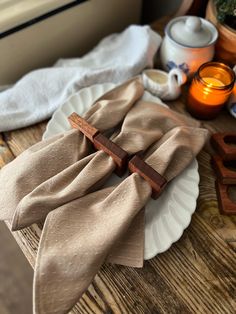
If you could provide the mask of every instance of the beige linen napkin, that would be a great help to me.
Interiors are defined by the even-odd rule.
[[[114,170],[115,166],[111,158],[101,151],[81,158],[89,152],[89,144],[80,133],[72,131],[48,141],[37,144],[24,153],[0,173],[3,184],[1,189],[2,199],[0,217],[5,219],[13,217],[12,224],[12,230],[17,230],[43,220],[50,211],[72,200],[82,196],[98,188]],[[145,150],[155,141],[170,129],[178,125],[199,125],[196,121],[174,112],[155,103],[138,102],[134,107],[134,103],[142,95],[143,89],[137,78],[126,83],[106,94],[84,115],[87,120],[102,131],[116,126],[133,104],[134,108],[130,110],[123,123],[120,133],[112,139],[131,154],[141,150]],[[115,250],[110,258],[111,261],[125,265],[141,267],[143,263],[144,211],[136,219],[124,239]],[[3,208],[7,209],[5,217]],[[12,190],[15,195],[11,197]]]
[[[41,238],[36,264],[34,282],[34,314],[58,314],[67,313],[78,300],[89,285],[102,264],[120,239],[125,233],[135,217],[145,205],[149,199],[152,191],[150,185],[136,173],[129,175],[119,186],[106,188],[74,200],[48,213]],[[169,181],[185,169],[202,148],[208,136],[208,131],[204,129],[187,127],[182,126],[174,128],[165,134],[149,151],[146,155],[145,161]]]
[[[83,196],[86,194],[98,189],[111,174],[115,168],[115,164],[111,158],[104,151],[99,151],[79,160],[65,169],[46,180],[37,186],[30,192],[22,198],[17,207],[11,229],[16,230],[26,227],[32,224],[43,220],[50,211],[66,203]],[[113,142],[117,144],[131,155],[143,150],[144,151],[151,145],[163,136],[169,130],[177,126],[198,126],[199,122],[195,120],[188,118],[156,103],[142,101],[138,101],[130,110],[124,119],[121,129],[118,134],[112,137]],[[65,149],[60,152],[61,157],[68,154]],[[31,158],[24,160],[26,165],[31,163]],[[18,164],[19,168],[23,164]]]
[[[43,182],[25,196],[22,199],[17,206],[12,224],[12,229],[17,230],[38,222],[44,220],[47,214],[52,210],[99,188],[115,169],[115,163],[106,153],[99,151],[76,162],[59,173],[48,179]],[[113,141],[128,152],[131,155],[141,150],[145,150],[152,144],[162,137],[167,131],[177,126],[186,125],[199,125],[196,121],[155,103],[139,101],[130,109],[123,122],[120,132],[115,136],[113,136]],[[109,259],[112,262],[128,266],[138,267],[142,267],[143,263],[144,241],[144,210],[135,220],[124,238],[115,249]],[[60,154],[68,155],[66,150],[62,150]],[[32,163],[29,157],[26,164]]]
[[[48,141],[37,144],[25,152],[10,165],[3,169],[0,174],[3,183],[0,193],[2,199],[0,215],[6,219],[12,217],[12,230],[17,230],[38,222],[44,220],[48,212],[72,200],[82,196],[98,188],[114,170],[115,166],[111,158],[104,153],[100,152],[81,158],[89,152],[89,144],[80,132],[66,132],[64,137],[60,136]],[[145,150],[155,141],[170,129],[178,125],[198,125],[196,121],[174,112],[155,103],[139,102],[133,105],[144,92],[138,78],[128,82],[106,94],[84,115],[87,120],[102,131],[117,125],[130,108],[134,106],[133,110],[128,111],[119,134],[112,138],[116,143],[132,154],[140,150]],[[115,250],[110,258],[111,261],[126,265],[139,267],[143,265],[144,211],[136,219],[124,239]],[[6,215],[4,216],[4,208],[8,209]],[[12,199],[12,190],[14,195]]]
[[[79,160],[83,158],[91,152],[91,143],[77,130],[72,130],[41,142],[31,147],[10,163],[1,169],[0,174],[0,220],[12,220],[19,202],[28,194],[41,184],[59,173],[63,173],[68,167],[73,166]],[[102,96],[91,108],[84,116],[86,120],[100,130],[103,131],[110,129],[118,125],[123,119],[130,109],[143,94],[144,90],[139,78],[135,78],[119,86]],[[44,212],[44,208],[45,204],[42,203],[40,216],[44,217],[48,211]],[[18,225],[16,216],[13,222],[12,228],[15,229],[14,224]],[[47,192],[51,194],[50,187]],[[88,160],[93,156],[87,156]],[[84,163],[88,161],[85,158]]]

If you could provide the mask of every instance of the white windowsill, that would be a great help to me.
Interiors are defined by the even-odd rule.
[[[49,12],[70,3],[75,2],[72,0],[0,0],[0,33],[4,32],[15,27]]]

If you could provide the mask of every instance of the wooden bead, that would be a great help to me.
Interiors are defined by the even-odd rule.
[[[128,159],[128,153],[125,151],[119,146],[114,143],[102,134],[100,133],[94,137],[93,142],[96,149],[101,150],[102,150],[112,157],[114,162],[116,163],[116,168],[115,172],[118,176],[122,176],[125,172],[127,167]]]
[[[236,144],[236,133],[229,133],[225,132],[227,133],[217,133],[213,134],[211,138],[211,142],[213,146],[224,160],[236,160],[236,145],[234,146],[230,145],[230,143],[232,144]]]
[[[84,119],[76,113],[74,111],[68,118],[69,121],[72,127],[73,128],[78,129],[89,139],[93,142],[93,139],[99,132],[100,131],[91,125]]]
[[[130,171],[133,173],[135,172],[139,174],[143,179],[149,183],[152,188],[152,197],[153,199],[157,199],[165,187],[167,183],[166,179],[157,172],[144,161],[137,155],[135,155],[129,162],[128,166]]]
[[[99,130],[94,127],[76,113],[74,113],[68,117],[68,119],[72,127],[80,130],[94,145],[94,146],[97,150],[101,150],[111,156],[116,165],[116,168],[115,173],[119,176],[123,176],[127,168],[128,158],[128,153],[125,151],[120,147],[114,143],[105,136],[99,132]]]
[[[230,186],[231,185],[225,185],[219,182],[221,181],[217,180],[215,183],[217,196],[218,199],[219,209],[221,213],[227,215],[231,215],[236,214],[236,203],[235,203],[229,198],[228,194],[228,190]]]
[[[236,164],[236,160],[224,161],[220,156],[216,155],[212,156],[212,165],[215,171],[218,178],[222,184],[236,184]],[[235,169],[235,170],[232,170],[227,167],[231,167]]]

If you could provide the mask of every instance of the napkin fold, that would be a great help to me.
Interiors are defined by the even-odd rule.
[[[78,131],[69,131],[61,138],[56,137],[54,144],[45,140],[44,145],[37,144],[16,159],[10,167],[6,167],[1,173],[6,182],[0,191],[3,195],[2,209],[0,213],[0,219],[12,219],[12,230],[18,230],[44,220],[48,213],[60,206],[95,190],[102,185],[115,169],[115,164],[112,159],[102,151],[88,155],[90,144]],[[186,117],[156,103],[140,101],[143,91],[140,77],[128,82],[104,95],[85,115],[86,120],[102,131],[112,128],[118,124],[126,114],[120,129],[116,130],[115,134],[111,139],[131,155],[146,149],[171,129],[179,125],[199,126],[197,121]],[[110,257],[110,261],[129,266],[138,267],[143,266],[143,238],[144,210],[134,222],[124,239]],[[9,216],[4,216],[4,208],[9,208],[5,213]],[[13,198],[10,191],[16,191]],[[68,154],[71,158],[71,162],[67,159]],[[60,156],[59,161],[54,159]],[[21,169],[16,171],[13,169]]]
[[[50,211],[64,204],[100,188],[101,186],[115,170],[116,165],[112,158],[103,151],[98,151],[79,160],[62,171],[49,178],[47,178],[24,197],[20,201],[16,208],[12,225],[12,230],[17,230],[38,222],[43,220]],[[156,103],[139,100],[134,104],[125,117],[120,130],[115,131],[115,135],[111,137],[112,141],[118,145],[130,155],[132,155],[140,151],[144,151],[171,129],[177,126],[198,126],[199,122],[171,110]],[[30,164],[33,169],[34,165],[29,155],[26,161],[24,160],[25,165]],[[64,142],[65,148],[61,150],[60,155],[67,155],[67,144]],[[111,116],[116,113],[117,107],[112,111],[112,106],[109,110]],[[13,183],[18,181],[18,177],[14,176],[10,178]],[[52,159],[51,153],[47,151],[47,158]],[[18,167],[22,169],[22,161],[19,161]],[[47,172],[47,164],[43,167]],[[117,97],[115,92],[113,97]],[[91,108],[88,113],[91,114]],[[74,154],[78,154],[75,150]]]
[[[44,182],[58,174],[61,173],[61,184],[63,184],[63,171],[71,167],[84,157],[86,157],[80,167],[84,166],[88,160],[94,156],[88,156],[88,154],[93,152],[91,143],[79,130],[71,130],[67,132],[38,143],[28,149],[10,163],[3,167],[0,172],[0,200],[0,220],[12,220],[12,230],[19,229],[18,224],[18,215],[16,210],[21,200]],[[135,78],[115,88],[104,95],[86,112],[84,116],[87,121],[102,131],[113,128],[121,122],[130,109],[143,94],[144,90],[139,78]],[[47,211],[43,202],[33,211],[40,212],[40,219],[45,218]],[[46,190],[49,195],[53,196],[49,185]],[[24,225],[29,225],[27,222],[28,217],[25,217],[26,221]],[[76,177],[76,172],[72,174]],[[17,217],[14,219],[15,213]]]
[[[116,166],[112,158],[102,151],[99,151],[91,155],[87,156],[68,167],[61,172],[46,180],[25,196],[21,200],[17,206],[12,225],[12,230],[17,230],[38,222],[44,220],[48,213],[62,205],[91,192],[98,189],[113,172]],[[198,122],[194,121],[179,114],[175,113],[171,110],[155,103],[142,101],[138,101],[129,111],[124,119],[122,126],[117,135],[112,136],[112,140],[131,155],[140,151],[144,151],[151,145],[159,139],[169,130],[177,126],[192,125],[198,125]],[[144,225],[144,210],[134,222],[132,227],[128,230],[125,240],[119,244],[119,249],[114,251],[109,259],[110,261],[127,266],[139,267],[143,267],[144,229],[140,227]],[[29,158],[24,164],[30,164],[34,167]],[[60,154],[67,154],[66,150],[62,150]],[[113,114],[116,112],[112,112],[111,108],[109,113]],[[47,158],[52,158],[49,154]],[[21,164],[17,166],[21,169]]]
[[[45,220],[37,257],[34,281],[34,310],[36,314],[49,313],[67,313],[86,289],[105,259],[130,265],[143,263],[143,236],[143,208],[149,199],[151,192],[149,184],[136,174],[132,174],[119,185],[97,191],[116,168],[112,158],[101,151],[93,152],[91,144],[79,130],[72,130],[37,144],[23,153],[0,171],[0,219],[11,220],[13,231],[37,222]],[[102,132],[112,130],[111,139],[130,154],[143,150],[148,150],[145,156],[147,162],[169,181],[185,168],[202,147],[207,137],[207,131],[200,128],[198,122],[157,104],[140,100],[144,91],[139,76],[108,92],[98,100],[83,117]]]
[[[61,59],[51,68],[40,69],[31,72],[18,81],[15,85],[7,90],[0,93],[0,132],[16,129],[28,126],[49,118],[56,109],[72,94],[80,90],[81,88],[95,84],[108,82],[121,83],[138,74],[145,68],[149,67],[153,67],[153,59],[155,54],[161,43],[161,37],[148,26],[131,25],[121,33],[111,35],[102,40],[92,51],[81,58],[69,59]]]
[[[151,196],[152,190],[149,184],[135,172],[117,186],[110,187],[94,192],[65,204],[50,212],[47,216],[41,238],[36,264],[34,282],[34,313],[39,314],[67,313],[74,305],[86,290],[112,249],[127,231],[134,218],[146,204]],[[208,137],[208,131],[204,129],[193,127],[180,126],[169,130],[146,154],[144,161],[169,181],[185,169],[202,148]]]

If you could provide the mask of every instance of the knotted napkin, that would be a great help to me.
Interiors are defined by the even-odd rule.
[[[63,173],[64,170],[73,165],[79,160],[83,158],[92,152],[90,141],[78,130],[71,130],[63,134],[61,134],[36,144],[24,152],[0,171],[0,200],[0,220],[12,220],[12,229],[18,229],[18,218],[13,219],[18,205],[23,198],[44,182],[59,173]],[[102,96],[86,113],[84,118],[100,130],[104,131],[114,127],[119,124],[130,109],[143,94],[144,88],[137,77],[119,86]],[[42,204],[39,210],[43,212],[45,204]],[[50,188],[46,191],[52,196]],[[62,180],[61,184],[63,184],[63,175]],[[24,225],[28,225],[26,221]],[[93,158],[88,156],[87,158]]]
[[[12,230],[17,230],[37,222],[44,220],[48,212],[99,187],[111,173],[115,166],[112,160],[105,154],[101,152],[95,154],[87,155],[90,151],[91,145],[79,131],[71,131],[51,139],[37,144],[26,151],[0,172],[1,185],[0,190],[1,203],[0,208],[0,219],[12,220]],[[114,140],[131,154],[145,149],[160,137],[169,129],[177,125],[196,124],[193,120],[186,118],[156,104],[143,102],[137,104],[132,112],[128,114],[122,126],[121,131]],[[144,91],[138,77],[105,94],[85,115],[86,120],[102,131],[115,127],[124,117],[137,100],[141,98]],[[143,260],[143,224],[144,214],[140,214],[118,251],[112,255],[112,261],[120,264],[136,266],[142,266]]]
[[[152,190],[149,184],[138,173],[133,173],[117,186],[110,187],[94,192],[65,204],[50,212],[47,216],[41,238],[36,264],[34,282],[34,313],[39,314],[61,314],[69,311],[88,287],[97,272],[114,247],[126,232],[135,217],[146,204],[151,196]],[[144,161],[169,181],[185,169],[202,148],[208,136],[208,131],[200,128],[183,126],[170,129],[146,154]]]
[[[52,162],[46,163],[43,167],[45,179],[43,182],[42,178],[43,174],[40,169],[41,182],[36,185],[30,183],[30,177],[27,175],[34,172],[33,181],[37,175],[36,170],[40,168],[39,163],[46,158],[54,160],[55,154],[51,146],[41,147],[37,152],[36,157],[34,147],[29,149],[29,154],[25,153],[22,158],[16,159],[13,168],[21,169],[19,174],[13,170],[11,174],[4,173],[4,178],[8,178],[8,184],[7,191],[2,190],[4,194],[2,206],[7,207],[7,203],[12,203],[11,208],[15,208],[12,224],[12,229],[17,230],[38,222],[44,220],[48,212],[66,203],[71,201],[99,188],[115,169],[115,164],[111,158],[105,153],[101,151],[79,159],[77,155],[77,147],[73,145],[74,151],[66,147],[74,142],[78,146],[78,132],[69,132],[70,140],[68,141],[66,134],[63,143],[64,147],[61,147],[61,141],[59,141],[60,151],[57,147],[61,161],[67,160],[67,154],[74,154],[76,160],[73,164],[65,165],[61,171],[57,168],[58,172],[48,177],[51,171]],[[168,131],[174,127],[183,125],[196,126],[199,124],[195,120],[188,118],[158,104],[144,101],[138,101],[127,114],[123,122],[121,129],[115,132],[117,134],[112,137],[113,141],[125,150],[131,155],[141,150],[145,150],[160,138]],[[143,264],[144,212],[142,212],[131,227],[123,241],[119,244],[119,249],[114,251],[110,258],[110,261],[129,266],[141,267]],[[135,86],[134,82],[124,85],[103,97],[105,100],[110,99],[110,103],[103,117],[107,120],[109,114],[113,117],[119,107],[119,96],[122,100],[122,96],[117,93],[122,91],[126,92],[127,87],[135,89],[131,95],[130,103],[126,102],[127,109],[133,104],[135,92],[139,80],[137,77]],[[9,191],[19,190],[20,188],[18,184],[19,180],[22,182],[21,187],[22,191],[18,192],[15,199],[8,200],[10,196]],[[93,111],[97,113],[98,103],[101,104],[101,100],[84,116],[90,117]],[[24,181],[26,178],[31,191],[27,190]],[[118,121],[110,121],[110,127],[115,126]],[[108,129],[108,122],[103,121],[103,131],[105,125]],[[112,94],[116,105],[112,102]],[[59,145],[55,142],[54,148]],[[96,121],[96,126],[100,124]],[[141,93],[136,96],[141,96]]]
[[[14,230],[26,227],[32,224],[43,220],[50,211],[62,205],[97,189],[102,185],[115,169],[116,165],[112,158],[103,151],[99,151],[79,160],[62,171],[47,179],[22,198],[16,208],[12,228]],[[141,100],[134,104],[125,117],[120,130],[116,131],[114,136],[111,137],[113,142],[118,145],[130,155],[132,155],[140,151],[144,151],[151,145],[163,136],[169,130],[177,126],[198,126],[198,122],[175,112],[156,103],[148,102]],[[66,142],[65,147],[61,150],[60,155],[67,155]],[[30,163],[33,168],[34,166],[29,158],[24,161],[26,165]],[[18,167],[22,166],[22,161],[19,161]],[[16,178],[10,178],[14,182]],[[43,169],[47,168],[46,164]],[[109,109],[112,116],[112,111]]]
[[[0,208],[0,218],[10,219],[14,216],[12,227],[16,229],[27,226],[34,222],[44,219],[51,210],[57,211],[64,203],[71,204],[85,194],[94,190],[102,184],[115,168],[114,161],[103,152],[99,152],[86,156],[90,150],[90,146],[87,140],[77,131],[69,131],[63,136],[59,136],[51,140],[37,144],[21,155],[12,163],[0,172],[0,177],[5,181],[0,190],[3,201]],[[125,119],[120,130],[112,136],[113,141],[120,145],[131,154],[146,149],[155,141],[163,137],[165,133],[177,126],[193,125],[197,127],[198,123],[181,115],[174,113],[169,109],[164,108],[156,104],[137,101],[143,93],[143,89],[138,79],[135,79],[107,94],[91,108],[85,116],[88,121],[102,131],[115,127],[126,115]],[[138,229],[142,224],[142,219],[139,218],[140,225],[134,224],[134,234],[139,236],[133,240],[142,239],[142,228]],[[119,260],[119,249],[115,254],[111,254],[110,260]],[[67,155],[67,144],[73,157]],[[65,236],[70,227],[65,224]],[[45,224],[43,233],[47,233],[47,224]],[[128,94],[122,95],[123,88]],[[8,191],[16,191],[14,196]],[[46,156],[51,160],[48,164]],[[9,211],[3,209],[8,207],[10,205]],[[132,254],[127,254],[126,258],[130,255],[133,259]]]

